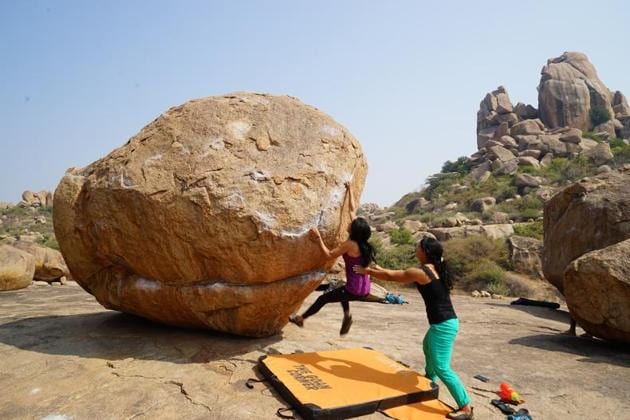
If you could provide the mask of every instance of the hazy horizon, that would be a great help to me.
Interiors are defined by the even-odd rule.
[[[163,111],[192,99],[238,91],[254,91],[295,96],[327,113],[350,130],[361,143],[368,160],[369,172],[362,200],[390,206],[403,195],[420,187],[428,175],[439,171],[444,162],[476,151],[476,111],[485,94],[500,85],[505,86],[513,103],[522,102],[537,106],[537,90],[541,69],[548,59],[569,51],[583,51],[594,64],[602,81],[613,91],[619,90],[629,96],[627,30],[630,13],[623,1],[588,2],[584,1],[531,2],[521,5],[495,1],[422,5],[413,1],[294,2],[285,0],[269,2],[242,1],[124,2],[88,3],[77,1],[3,2],[0,6],[0,115],[2,128],[0,163],[0,201],[18,202],[23,190],[53,190],[67,168],[85,166],[120,146]]]

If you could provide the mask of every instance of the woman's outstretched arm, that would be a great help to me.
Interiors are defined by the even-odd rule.
[[[359,265],[355,265],[353,269],[356,273],[367,274],[381,280],[405,283],[416,282],[420,284],[427,284],[430,280],[423,271],[417,268],[409,268],[405,270],[392,270],[383,268],[377,265],[375,265],[368,267],[363,267]]]
[[[312,241],[318,244],[323,254],[325,255],[326,259],[332,259],[336,258],[350,250],[351,245],[350,241],[346,241],[334,249],[330,250],[323,241],[321,234],[316,227],[309,230],[309,235]]]
[[[350,181],[348,181],[344,184],[347,190],[348,194],[349,204],[349,208],[351,215],[351,220],[354,220],[356,217],[356,212],[357,208],[355,199],[352,190]]]

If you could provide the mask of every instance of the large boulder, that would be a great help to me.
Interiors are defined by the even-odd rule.
[[[167,324],[207,328],[252,336],[267,336],[278,332],[307,295],[320,283],[332,262],[326,263],[317,245],[309,239],[308,229],[318,226],[327,245],[334,247],[347,236],[346,227],[350,220],[345,182],[349,182],[358,202],[368,168],[360,144],[346,129],[324,113],[291,97],[246,93],[196,99],[168,110],[119,148],[85,168],[68,170],[54,193],[54,226],[57,239],[73,278],[105,307],[138,315]]]
[[[12,246],[32,255],[34,259],[35,267],[34,280],[45,281],[50,282],[59,280],[63,277],[69,277],[69,271],[60,252],[54,249],[43,246],[35,242],[19,240],[9,244]]]
[[[570,186],[559,192],[545,204],[544,215],[544,230],[543,269],[546,279],[556,286],[562,293],[563,289],[564,272],[569,263],[587,252],[603,248],[624,240],[630,238],[630,171],[615,171],[592,178],[586,178]]]
[[[606,108],[613,115],[611,92],[598,77],[595,68],[584,54],[577,52],[566,52],[559,57],[548,60],[547,65],[542,68],[539,88],[539,111],[540,117],[546,126],[553,128],[568,126],[587,131],[593,127],[590,117],[590,110],[594,107]]]
[[[630,344],[630,239],[618,243],[596,251],[589,252],[572,262],[565,271],[564,292],[569,310],[572,316],[584,330],[593,335],[609,340]]]
[[[32,282],[35,269],[34,259],[30,254],[15,248],[9,245],[0,245],[0,291],[15,290],[24,288],[29,286]]]

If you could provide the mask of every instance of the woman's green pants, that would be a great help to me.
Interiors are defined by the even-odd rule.
[[[451,368],[450,363],[455,340],[459,327],[459,320],[455,318],[436,324],[432,324],[426,334],[423,341],[423,348],[426,364],[425,372],[426,376],[435,383],[438,377],[446,386],[460,408],[470,403],[470,398],[465,389],[461,381]]]

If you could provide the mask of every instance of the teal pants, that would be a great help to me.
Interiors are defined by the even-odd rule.
[[[460,408],[470,403],[470,398],[465,389],[461,381],[451,368],[450,365],[454,343],[459,327],[459,320],[455,318],[436,324],[431,325],[424,338],[423,343],[423,349],[425,357],[426,366],[425,370],[426,376],[435,383],[438,377],[446,386]]]

